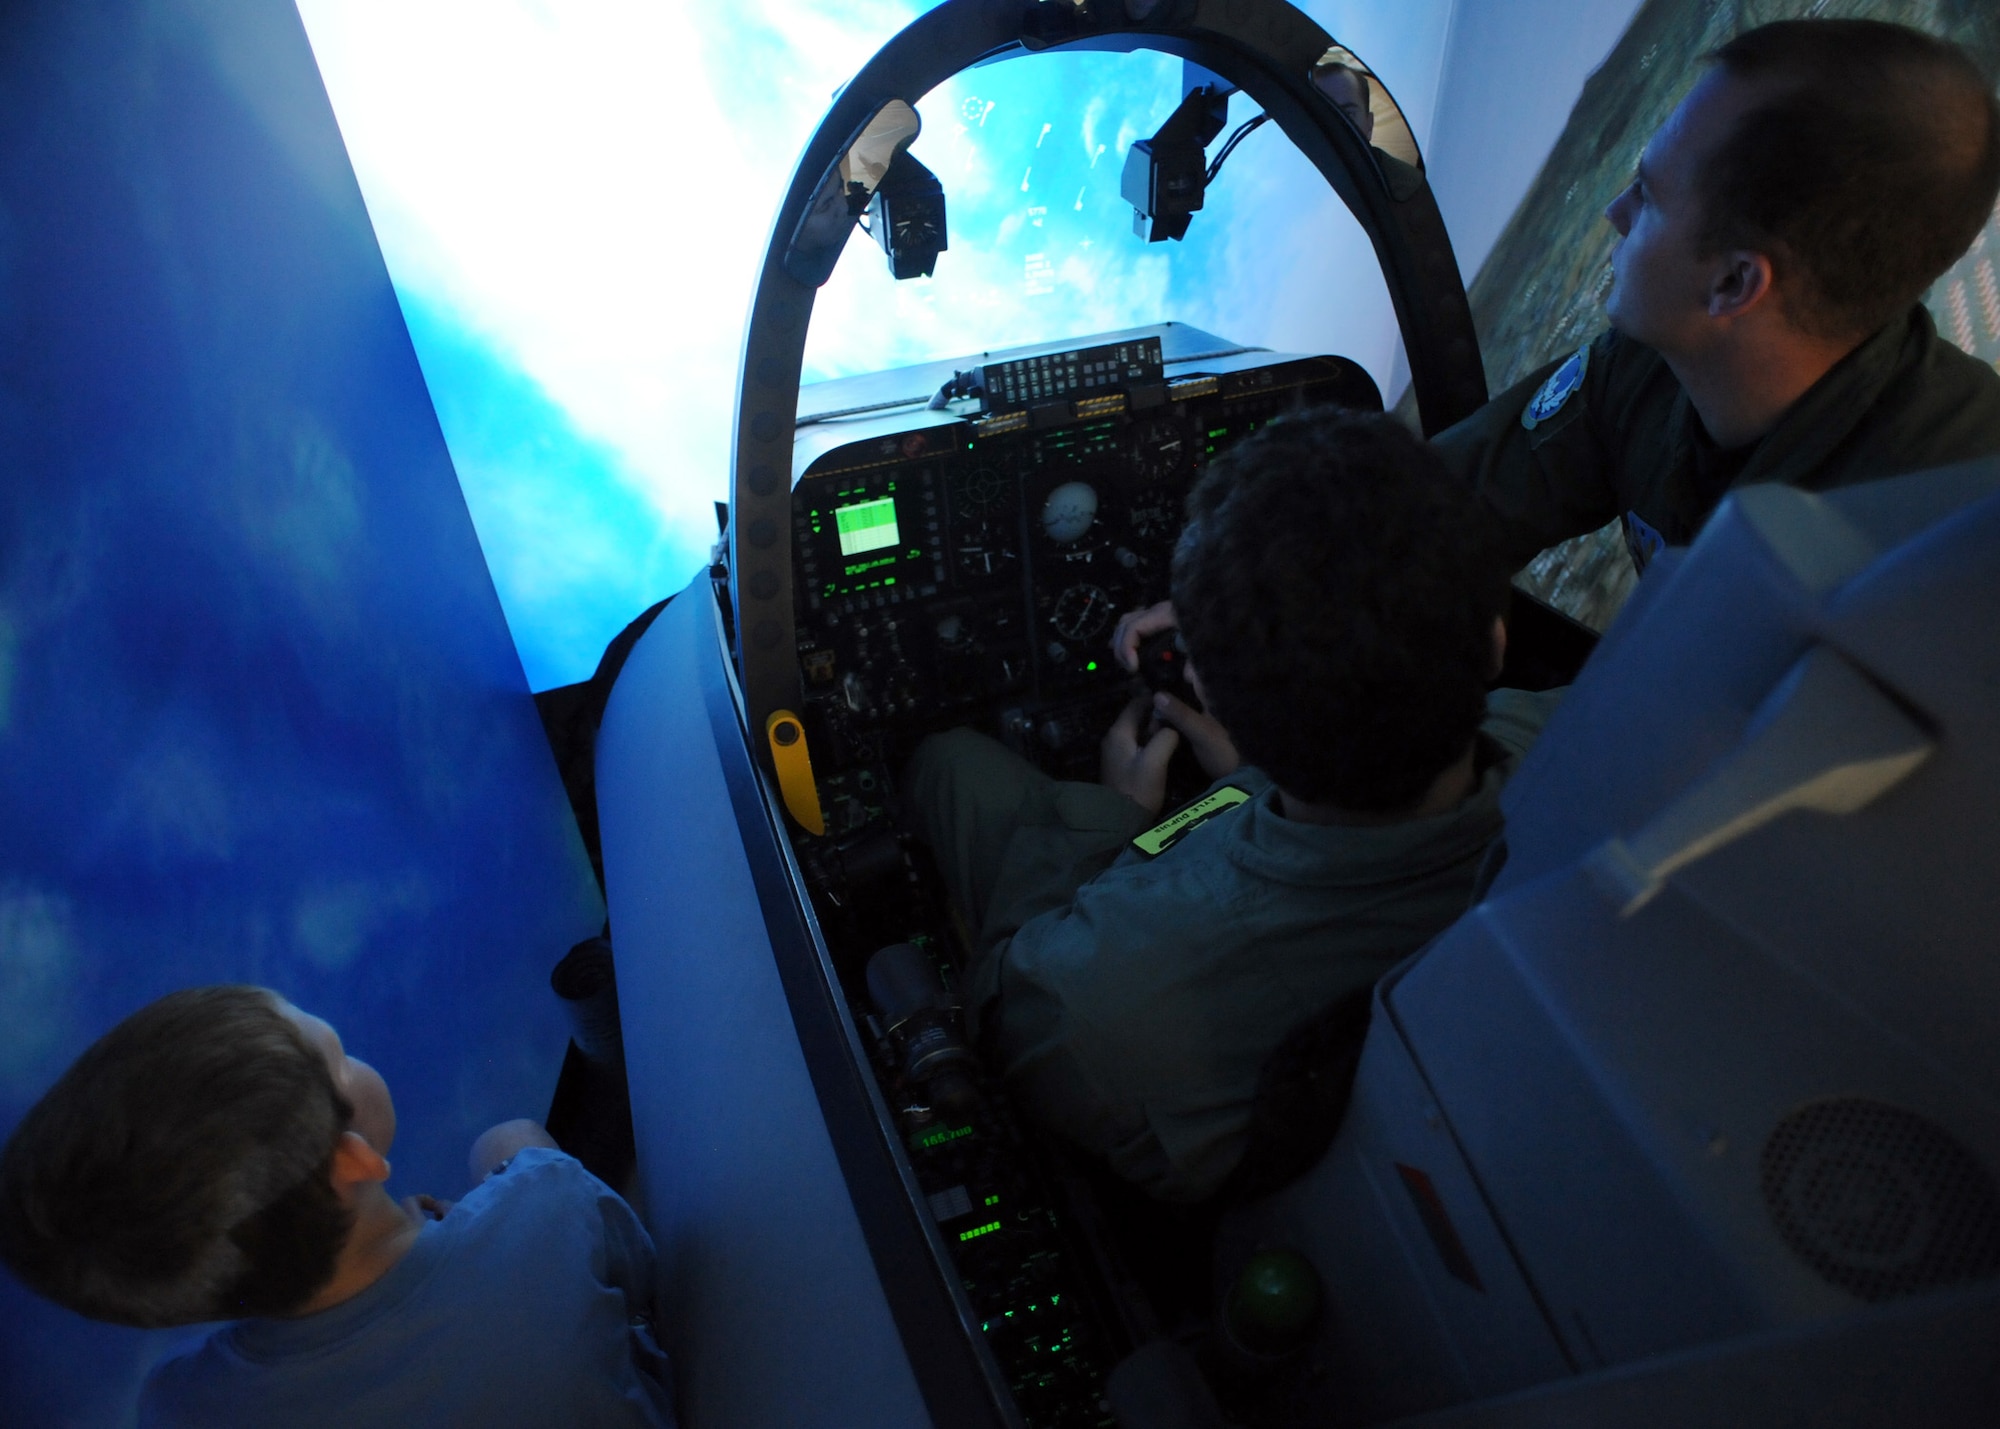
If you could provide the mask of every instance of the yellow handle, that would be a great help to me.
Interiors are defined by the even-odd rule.
[[[793,818],[805,829],[815,835],[824,835],[825,827],[802,726],[797,716],[787,709],[772,712],[766,722],[766,734],[783,801]]]

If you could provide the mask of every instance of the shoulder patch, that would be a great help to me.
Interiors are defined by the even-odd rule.
[[[1149,857],[1155,857],[1179,841],[1201,824],[1251,799],[1251,793],[1234,786],[1225,786],[1178,810],[1160,823],[1140,834],[1131,841],[1134,848]]]
[[[1531,431],[1561,410],[1582,384],[1587,371],[1590,349],[1587,343],[1562,364],[1537,391],[1523,411],[1520,422],[1523,428]]]

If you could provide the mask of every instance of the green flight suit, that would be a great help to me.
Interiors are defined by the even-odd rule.
[[[934,737],[917,750],[904,783],[907,810],[936,853],[945,881],[974,926],[977,949],[967,979],[967,1005],[976,1025],[998,1018],[997,1046],[1018,1104],[1039,1122],[1160,1199],[1193,1202],[1215,1192],[1242,1156],[1258,1071],[1289,1029],[1351,990],[1368,985],[1464,912],[1482,856],[1501,828],[1499,792],[1546,719],[1557,696],[1498,690],[1490,697],[1475,791],[1448,813],[1384,826],[1316,826],[1283,817],[1269,778],[1248,767],[1218,782],[1253,796],[1196,826],[1154,858],[1137,851],[1131,839],[1160,820],[1103,786],[1054,781],[993,741],[964,730]]]
[[[1585,348],[1582,379],[1571,389],[1570,357],[1548,364],[1433,440],[1437,450],[1476,486],[1509,569],[1519,568],[1545,548],[1622,518],[1628,547],[1641,571],[1656,549],[1689,544],[1723,496],[1734,486],[1773,481],[1818,491],[2000,452],[2000,374],[1939,338],[1928,311],[1918,305],[1849,354],[1796,402],[1772,431],[1754,444],[1725,452],[1711,441],[1677,380],[1657,352],[1609,330]]]

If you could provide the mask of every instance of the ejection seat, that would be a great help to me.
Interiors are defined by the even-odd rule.
[[[1507,861],[1482,904],[1381,983],[1346,1118],[1328,1153],[1297,1183],[1227,1216],[1219,1242],[1225,1279],[1257,1252],[1291,1253],[1323,1303],[1267,1361],[1256,1394],[1261,1422],[1452,1424],[2000,1423],[2000,970],[2000,639],[2000,459],[1826,493],[1753,486],[1724,504],[1694,547],[1657,560],[1506,794]]]

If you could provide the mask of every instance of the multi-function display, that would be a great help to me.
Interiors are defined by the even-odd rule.
[[[900,597],[941,578],[943,551],[935,474],[927,468],[894,467],[814,485],[810,503],[795,513],[801,593],[813,610],[823,601],[883,595]]]
[[[894,497],[884,497],[835,508],[833,512],[841,556],[852,557],[898,545],[898,529]]]

